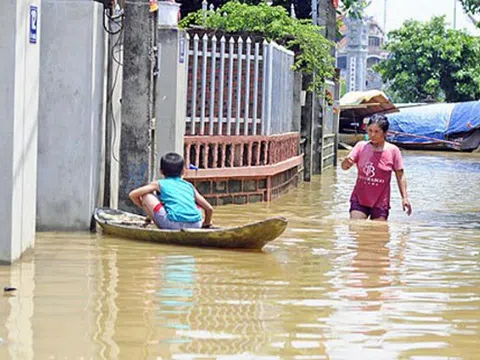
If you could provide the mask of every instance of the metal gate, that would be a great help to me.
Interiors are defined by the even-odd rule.
[[[336,91],[337,90],[334,82],[326,81],[325,86],[324,94],[322,102],[321,130],[321,134],[319,139],[320,165],[320,174],[326,169],[336,165],[337,159],[338,126],[338,114],[335,113],[335,102],[338,102]]]

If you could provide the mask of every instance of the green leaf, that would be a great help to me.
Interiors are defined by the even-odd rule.
[[[234,0],[227,3],[215,11],[207,11],[205,18],[202,11],[190,14],[180,22],[180,26],[186,28],[192,25],[201,25],[208,29],[225,31],[231,33],[241,33],[250,32],[261,34],[267,39],[283,44],[296,53],[294,69],[303,71],[308,74],[315,74],[314,79],[310,85],[309,90],[322,91],[325,79],[334,77],[334,59],[332,55],[332,50],[335,44],[326,39],[322,34],[320,27],[312,25],[310,21],[291,18],[287,11],[282,6],[269,6],[264,3],[257,5],[250,5]]]
[[[445,100],[450,102],[476,100],[480,97],[480,88],[479,84],[480,65],[478,61],[480,57],[480,40],[462,31],[452,30],[448,28],[444,17],[434,17],[429,22],[423,23],[411,20],[405,22],[402,27],[389,33],[389,41],[385,46],[391,55],[389,59],[381,62],[375,68],[382,76],[383,80],[389,83],[389,92],[393,93],[404,101],[410,101],[415,102],[422,101],[428,96],[432,96],[439,101]]]

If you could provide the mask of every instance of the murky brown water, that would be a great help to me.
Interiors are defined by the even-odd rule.
[[[353,223],[348,220],[348,198],[355,179],[354,172],[331,171],[272,203],[218,208],[214,217],[218,225],[239,224],[278,213],[289,218],[289,228],[283,236],[265,248],[264,253],[188,248],[135,242],[84,233],[64,234],[38,233],[35,252],[11,267],[0,267],[0,284],[19,287],[16,296],[0,296],[0,359],[292,359],[480,359],[480,162],[480,157],[472,155],[409,153],[405,160],[414,215],[410,218],[402,213],[397,188],[393,186],[392,215],[389,224],[367,222]]]

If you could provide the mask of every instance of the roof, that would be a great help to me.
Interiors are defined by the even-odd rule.
[[[387,113],[398,112],[398,108],[394,105],[382,91],[378,90],[368,90],[370,91],[356,92],[350,92],[345,94],[340,100],[340,108],[343,117],[348,117],[363,118],[378,113]]]

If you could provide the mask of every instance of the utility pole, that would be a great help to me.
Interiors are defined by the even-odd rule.
[[[318,0],[312,0],[311,4],[312,10],[312,23],[315,25],[319,24],[318,23]]]
[[[155,165],[152,161],[155,145],[154,137],[155,121],[154,111],[155,105],[154,87],[155,81],[156,55],[156,45],[157,13],[149,11],[149,4],[147,0],[128,3],[125,8],[124,29],[124,47],[123,70],[121,142],[120,151],[120,173],[118,207],[124,210],[137,213],[139,209],[130,201],[128,194],[132,189],[144,185],[153,179]]]
[[[388,0],[384,0],[384,13],[383,26],[383,30],[386,34],[387,32],[386,28],[387,26],[387,6],[388,6],[387,4]]]
[[[453,29],[456,30],[457,11],[457,0],[454,0],[454,5],[453,22]]]

